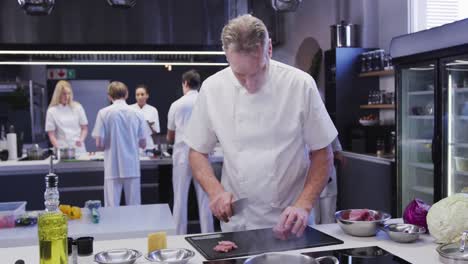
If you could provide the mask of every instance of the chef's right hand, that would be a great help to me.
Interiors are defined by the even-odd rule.
[[[218,218],[221,221],[225,222],[229,222],[229,218],[232,217],[232,210],[233,194],[229,192],[223,191],[216,195],[210,202],[210,208],[214,216]]]

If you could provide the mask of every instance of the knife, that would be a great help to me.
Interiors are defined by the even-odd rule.
[[[232,206],[232,211],[233,215],[236,215],[240,213],[248,206],[249,202],[248,198],[240,198],[233,202],[231,206]]]

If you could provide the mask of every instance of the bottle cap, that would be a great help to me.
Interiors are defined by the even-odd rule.
[[[53,173],[50,173],[46,175],[45,178],[46,187],[48,188],[57,187],[58,185],[58,177],[57,175]]]

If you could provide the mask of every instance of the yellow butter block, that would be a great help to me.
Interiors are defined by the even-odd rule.
[[[150,233],[148,236],[148,253],[153,251],[167,248],[167,245],[166,232],[158,232],[154,233]]]

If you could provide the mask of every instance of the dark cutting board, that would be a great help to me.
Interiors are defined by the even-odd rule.
[[[291,250],[341,244],[344,242],[310,227],[307,227],[302,238],[293,237],[285,241],[276,239],[271,228],[234,232],[220,233],[205,235],[190,236],[185,238],[194,248],[208,260],[212,260],[237,257],[260,254],[267,252],[274,252]],[[213,249],[221,240],[226,240],[234,242],[239,247],[230,252],[224,253],[215,252]]]

